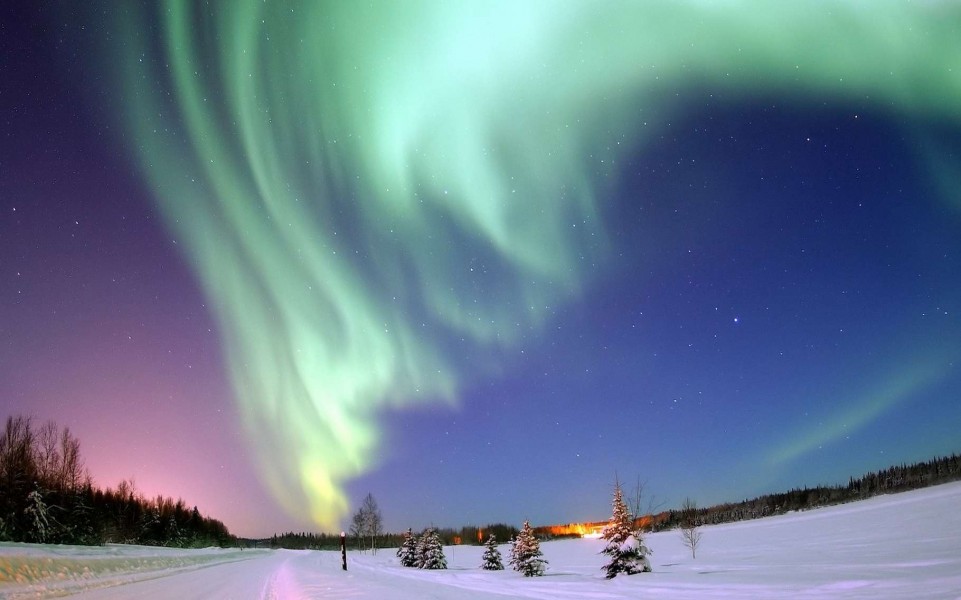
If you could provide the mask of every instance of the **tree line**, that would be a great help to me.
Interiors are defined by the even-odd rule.
[[[734,503],[727,503],[696,509],[696,521],[701,524],[717,524],[752,519],[866,499],[878,495],[912,490],[953,481],[961,480],[961,456],[953,454],[947,457],[936,457],[924,462],[897,465],[866,474],[859,478],[850,477],[848,485],[823,486],[796,488],[786,492],[768,494]],[[683,508],[660,513],[650,518],[650,529],[656,531],[680,527],[692,518]]]
[[[0,541],[65,544],[100,545],[107,543],[123,543],[183,547],[232,546],[236,540],[221,521],[201,515],[196,506],[189,508],[184,501],[161,496],[146,498],[131,481],[123,481],[114,489],[97,488],[85,468],[80,452],[80,442],[65,426],[62,430],[52,420],[38,427],[29,416],[9,416],[0,437]]]
[[[336,550],[340,548],[340,535],[326,533],[288,532],[261,539],[241,539],[240,542],[253,546],[290,549]],[[513,539],[520,532],[516,526],[498,523],[481,526],[465,526],[458,529],[452,528],[432,528],[443,545],[483,545],[488,535],[493,535],[502,540]],[[385,532],[375,536],[372,543],[369,534],[361,528],[357,530],[352,531],[348,537],[348,545],[353,550],[365,550],[381,548],[396,548],[402,545],[407,533],[393,533]]]

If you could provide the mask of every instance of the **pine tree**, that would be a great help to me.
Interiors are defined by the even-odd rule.
[[[156,507],[142,514],[139,538],[138,539],[140,543],[148,545],[159,545],[162,541],[162,531],[163,527],[159,511]]]
[[[525,521],[522,529],[515,539],[512,549],[510,562],[514,570],[521,572],[527,577],[543,575],[546,568],[547,561],[541,558],[542,554],[539,547],[539,543],[530,525],[529,521]]]
[[[83,490],[79,491],[74,494],[69,514],[69,520],[71,524],[70,539],[70,543],[88,545],[92,545],[98,543],[98,538],[94,531],[93,514],[93,510],[88,503],[88,499],[92,494],[89,483]]]
[[[401,565],[405,567],[412,567],[417,566],[417,537],[412,533],[412,529],[409,528],[405,534],[404,541],[397,551],[397,556],[400,560]]]
[[[608,579],[612,578],[621,573],[632,574],[651,571],[651,567],[647,556],[650,552],[643,542],[643,538],[640,530],[634,528],[634,517],[628,509],[624,501],[622,492],[619,482],[615,482],[615,487],[612,516],[601,537],[608,542],[602,553],[609,556],[609,562],[601,568],[606,569]]]
[[[482,569],[487,570],[504,570],[501,554],[496,544],[495,537],[491,533],[485,545],[485,550],[483,556],[483,560]]]
[[[434,529],[430,528],[423,534],[422,539],[425,540],[423,544],[422,562],[419,568],[432,570],[443,569],[447,569],[446,557],[445,557],[442,544],[439,536]]]
[[[429,529],[422,532],[419,536],[415,536],[414,541],[415,539],[414,567],[419,568],[424,568],[425,560]]]
[[[180,531],[175,518],[172,514],[168,519],[164,534],[164,545],[175,547],[180,547],[182,543]]]
[[[27,540],[40,543],[45,543],[51,528],[47,505],[44,500],[42,491],[37,487],[27,495],[27,505],[23,512],[27,518],[27,524],[29,528]]]

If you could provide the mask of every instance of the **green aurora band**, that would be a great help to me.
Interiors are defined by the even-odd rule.
[[[609,252],[600,206],[619,157],[657,131],[686,88],[713,89],[746,98],[762,93],[804,102],[829,98],[875,101],[880,108],[922,120],[961,120],[961,9],[957,3],[891,0],[783,2],[777,1],[495,2],[272,2],[233,0],[205,5],[180,1],[123,7],[107,58],[118,79],[126,139],[152,187],[168,225],[193,266],[219,320],[232,385],[265,482],[290,515],[335,528],[348,509],[343,484],[383,460],[377,416],[386,408],[453,401],[468,374],[463,356],[489,356],[471,365],[472,372],[497,366],[497,355],[547,319],[551,308],[587,283],[587,267]]]
[[[781,443],[766,456],[767,466],[776,469],[782,469],[793,462],[806,458],[809,454],[851,435],[855,435],[868,424],[899,404],[908,402],[921,391],[938,383],[950,373],[951,363],[944,360],[944,356],[951,356],[953,352],[947,351],[937,356],[924,356],[925,360],[904,364],[871,384],[863,386],[861,393],[853,393],[847,401],[837,403],[842,407],[816,427],[807,430],[798,435],[793,435],[789,432],[779,432],[781,437],[786,437],[787,441]]]

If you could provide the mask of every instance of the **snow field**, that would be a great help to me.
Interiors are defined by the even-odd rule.
[[[659,532],[644,539],[652,551],[653,573],[604,579],[603,540],[591,539],[544,542],[540,546],[549,565],[544,577],[526,578],[513,571],[481,571],[483,546],[445,546],[449,570],[431,571],[400,567],[392,548],[373,554],[349,553],[349,572],[342,571],[338,552],[294,551],[179,550],[114,546],[91,548],[0,544],[0,598],[44,598],[78,592],[81,599],[217,598],[295,600],[316,598],[423,599],[454,599],[531,598],[548,600],[644,598],[673,599],[715,598],[886,599],[961,599],[961,482],[854,503],[751,521],[704,527],[697,559],[693,560],[678,531]],[[14,564],[21,580],[8,578]],[[507,545],[499,547],[507,557]]]

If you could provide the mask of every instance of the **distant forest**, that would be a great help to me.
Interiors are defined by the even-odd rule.
[[[726,503],[696,510],[699,524],[716,524],[757,518],[862,500],[884,494],[906,491],[961,480],[961,456],[953,454],[948,457],[936,457],[924,462],[897,465],[875,472],[869,473],[857,479],[851,477],[847,485],[807,487],[786,492],[765,495],[735,503]],[[681,523],[682,513],[678,510],[671,510],[647,518],[651,529],[656,531],[678,527]]]
[[[114,489],[101,489],[94,486],[82,460],[79,440],[66,428],[60,429],[52,420],[37,428],[28,416],[8,417],[0,439],[0,541],[94,545],[101,545],[107,542],[180,547],[234,546],[236,540],[221,522],[201,515],[196,507],[190,508],[182,501],[160,496],[148,499],[136,490],[132,482],[123,481]]]
[[[520,533],[517,527],[501,523],[481,527],[466,526],[459,529],[447,528],[433,528],[444,545],[456,545],[465,544],[482,545],[489,535],[494,535],[497,541],[505,543]],[[241,540],[249,545],[274,548],[332,550],[340,548],[340,534],[316,534],[304,532],[299,533],[289,532],[263,539],[247,539]],[[375,548],[395,548],[403,544],[405,533],[384,533],[375,539]],[[365,541],[351,535],[347,540],[348,546],[353,549],[365,549]]]

